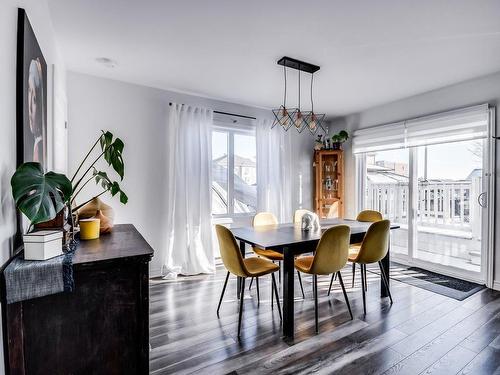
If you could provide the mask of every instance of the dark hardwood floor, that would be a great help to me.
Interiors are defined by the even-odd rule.
[[[150,373],[157,374],[353,374],[500,374],[500,293],[486,289],[460,302],[392,279],[391,289],[395,303],[391,306],[388,299],[380,299],[379,275],[368,272],[367,315],[363,315],[360,279],[356,280],[355,288],[350,288],[351,273],[349,267],[342,271],[355,319],[351,321],[337,281],[331,296],[326,297],[330,277],[319,277],[320,334],[314,333],[314,307],[310,277],[303,275],[306,300],[302,299],[298,285],[296,289],[296,336],[293,342],[284,342],[281,337],[278,311],[270,305],[270,277],[260,278],[260,304],[257,303],[255,282],[250,293],[246,290],[241,341],[236,339],[238,311],[235,288],[237,280],[231,276],[218,320],[216,310],[226,271],[220,267],[216,275],[183,278],[173,281],[153,280],[150,285]]]

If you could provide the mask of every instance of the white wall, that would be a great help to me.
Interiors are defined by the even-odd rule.
[[[415,96],[369,109],[362,112],[341,118],[333,122],[332,127],[337,131],[344,128],[351,134],[356,129],[373,126],[444,111],[456,108],[485,103],[496,106],[500,103],[500,73],[495,74],[464,82]],[[349,142],[345,147],[346,155],[345,159],[346,179],[346,192],[355,192],[355,165]],[[495,288],[500,290],[500,217],[496,217],[495,234],[496,239],[495,252]],[[497,145],[497,163],[495,176],[496,186],[496,207],[495,212],[500,212],[500,145]],[[346,207],[347,217],[355,217],[355,195],[346,195]],[[499,119],[499,111],[497,110],[496,124],[498,129],[500,128]]]
[[[15,213],[10,186],[10,178],[15,171],[16,163],[16,63],[17,29],[17,7],[25,8],[48,65],[55,64],[61,68],[62,76],[59,77],[60,91],[65,89],[64,76],[65,67],[58,51],[46,0],[1,0],[0,5],[0,135],[0,264],[4,264],[12,250],[12,238],[15,233]],[[0,373],[4,373],[3,350],[0,350]],[[50,113],[51,102],[48,103]],[[52,117],[48,117],[49,125]],[[47,80],[51,80],[50,74]]]
[[[222,111],[253,116],[258,118],[271,117],[271,111],[161,90],[77,73],[68,72],[69,170],[73,173],[87,150],[97,137],[101,129],[109,130],[124,141],[125,178],[122,185],[129,198],[128,205],[121,205],[118,200],[105,195],[101,198],[115,209],[116,223],[133,223],[156,251],[163,248],[163,208],[165,189],[164,173],[166,153],[166,134],[168,103],[173,102],[200,106]],[[308,134],[298,134],[291,129],[289,133],[293,140],[294,184],[293,188],[294,208],[300,207],[299,188],[299,176],[302,175],[302,207],[312,207],[312,157],[313,137]],[[155,257],[151,264],[151,275],[158,275],[161,268],[160,259]],[[88,189],[85,197],[98,190]]]

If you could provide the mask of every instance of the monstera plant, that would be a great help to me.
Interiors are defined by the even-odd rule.
[[[118,194],[121,203],[126,204],[128,200],[127,195],[122,191],[118,181],[112,181],[106,172],[100,171],[95,167],[98,161],[103,158],[108,165],[117,173],[121,180],[123,180],[124,174],[124,163],[122,155],[124,144],[120,138],[114,138],[112,133],[108,131],[102,133],[95,142],[80,164],[71,180],[74,193],[71,199],[71,204],[75,204],[76,198],[85,186],[93,180],[102,187],[103,191],[97,195],[82,203],[72,209],[77,210],[92,200],[108,192],[113,196]],[[84,172],[80,173],[83,167],[98,145],[101,146],[97,156]]]
[[[65,206],[71,198],[72,191],[72,186],[70,181],[65,175],[52,172],[44,173],[40,163],[33,162],[29,162],[21,165],[14,174],[11,180],[12,189],[15,203],[19,210],[28,217],[33,225],[53,219]]]
[[[78,209],[95,198],[109,192],[112,196],[119,195],[121,203],[126,204],[128,200],[127,196],[122,190],[118,182],[111,179],[106,172],[101,171],[96,168],[97,163],[103,159],[107,165],[111,167],[122,180],[124,176],[124,163],[122,155],[124,144],[122,140],[114,137],[112,133],[108,131],[102,133],[90,149],[80,164],[70,181],[64,174],[52,172],[44,173],[42,166],[38,163],[28,162],[20,165],[12,177],[11,181],[12,191],[16,206],[31,221],[31,226],[52,220],[67,206],[70,212]],[[87,184],[93,180],[102,188],[102,192],[80,204],[76,205],[75,199]],[[89,158],[94,154],[94,159],[90,163]],[[84,165],[88,168],[83,169]],[[99,147],[98,151],[94,151]]]

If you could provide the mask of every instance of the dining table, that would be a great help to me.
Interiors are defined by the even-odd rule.
[[[239,242],[240,252],[244,258],[246,254],[246,244],[264,249],[271,249],[283,254],[282,266],[283,270],[282,292],[283,304],[283,335],[285,339],[293,339],[294,335],[294,286],[295,270],[294,261],[297,256],[301,254],[314,252],[323,232],[334,225],[346,225],[351,228],[350,243],[361,243],[368,229],[372,223],[345,219],[322,219],[317,228],[306,230],[302,228],[300,223],[296,224],[291,223],[251,227],[253,226],[233,228],[231,230],[234,236]],[[389,249],[382,261],[382,266],[388,279],[389,287],[390,257],[390,244]],[[388,297],[388,291],[381,279],[381,297]],[[390,230],[398,229],[399,226],[391,223]],[[241,279],[238,279],[237,291],[239,295]]]

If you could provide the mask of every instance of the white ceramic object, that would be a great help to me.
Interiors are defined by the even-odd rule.
[[[309,213],[306,213],[302,216],[301,225],[302,230],[307,230],[305,231],[312,230],[318,230],[320,227],[319,222],[319,218],[317,214],[311,212],[307,212]]]
[[[23,236],[24,248],[24,256],[25,260],[46,260],[63,254],[63,247],[62,242],[63,232],[61,231],[45,230],[30,233]]]

